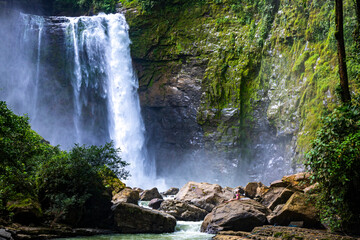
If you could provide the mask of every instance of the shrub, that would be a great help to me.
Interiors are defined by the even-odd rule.
[[[339,230],[348,232],[359,231],[357,227],[360,222],[360,130],[360,108],[359,97],[356,97],[351,105],[339,107],[323,119],[323,127],[317,132],[317,137],[312,143],[312,149],[306,154],[306,165],[313,174],[313,180],[320,184],[320,193],[317,199],[317,206],[320,211],[320,215],[324,223],[328,224],[332,230]]]
[[[114,148],[113,143],[108,143],[103,146],[81,146],[77,145],[69,152],[61,150],[48,144],[44,139],[31,129],[27,117],[15,115],[7,106],[5,102],[0,102],[0,154],[1,158],[0,165],[0,213],[2,217],[9,217],[17,203],[30,202],[35,206],[40,201],[41,207],[38,212],[45,212],[52,222],[59,222],[68,223],[74,226],[86,226],[93,227],[106,226],[107,222],[100,222],[99,219],[105,219],[110,216],[111,196],[111,191],[117,191],[124,187],[120,179],[126,179],[130,174],[124,169],[127,164],[119,156],[119,149]]]
[[[46,154],[50,151],[52,151],[52,147],[46,143],[46,141],[31,129],[27,117],[15,115],[7,106],[5,102],[0,101],[0,154],[1,158],[0,165],[0,212],[4,213],[8,201],[15,200],[19,200],[19,198],[32,198],[35,194],[33,185],[34,179],[34,174],[37,164],[38,156],[41,154]]]
[[[102,146],[91,146],[89,147],[76,145],[69,153],[60,151],[49,159],[42,162],[37,173],[36,183],[38,190],[39,200],[43,208],[49,215],[54,217],[54,221],[66,223],[73,225],[88,226],[95,225],[93,222],[100,215],[104,215],[100,218],[105,219],[109,214],[111,202],[111,194],[107,194],[106,187],[104,183],[104,179],[117,174],[118,178],[126,179],[129,173],[123,169],[127,164],[121,160],[118,154],[119,150],[114,148],[112,141]]]

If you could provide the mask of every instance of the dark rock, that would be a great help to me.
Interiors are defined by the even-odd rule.
[[[31,199],[27,199],[19,201],[9,202],[7,207],[13,214],[12,218],[15,223],[18,223],[26,225],[33,224],[37,224],[41,221],[42,215],[42,213],[40,205],[41,204],[36,201]]]
[[[272,182],[271,181],[270,188],[280,187],[284,187],[285,188],[289,186],[289,184],[285,182],[284,182],[281,180],[277,180]]]
[[[271,203],[275,201],[281,194],[286,188],[282,187],[275,187],[271,188],[263,195],[262,196],[261,202],[264,206],[269,207]]]
[[[140,201],[139,191],[137,190],[132,189],[128,188],[125,188],[117,194],[113,196],[112,200],[115,204],[119,202],[123,202],[128,203],[138,204],[139,199]]]
[[[155,198],[163,199],[163,198],[160,194],[157,188],[151,188],[153,189],[143,191],[140,196],[140,200],[143,201],[150,201]]]
[[[358,240],[359,238],[332,233],[321,230],[300,228],[298,227],[292,227],[274,226],[264,225],[266,226],[255,227],[251,232],[229,231],[222,231],[212,239],[217,240],[235,240],[254,239],[261,240],[290,239],[309,240],[324,239],[333,240]]]
[[[142,208],[134,204],[120,202],[113,206],[114,215],[115,223],[115,228],[118,232],[123,233],[157,233],[174,232],[176,223],[176,219],[172,216],[168,214],[155,210],[150,209]]]
[[[166,196],[171,195],[175,195],[179,192],[179,188],[171,188],[166,191],[162,193],[162,194]]]
[[[11,232],[10,232],[5,229],[0,229],[0,239],[11,240],[13,240],[13,237]]]
[[[276,206],[281,204],[285,204],[288,200],[294,193],[292,190],[288,189],[285,188],[271,203],[270,201],[268,208],[271,208],[269,209],[274,210]]]
[[[140,192],[140,193],[144,191],[144,190],[138,187],[134,187],[133,190],[136,190]]]
[[[51,227],[35,227],[19,226],[15,226],[9,230],[8,229],[5,231],[11,232],[14,239],[45,239],[58,238],[71,237],[86,236],[90,236],[102,234],[110,234],[115,232],[105,229],[80,228],[73,228],[67,227],[63,225],[55,225]],[[1,240],[1,235],[0,238]]]
[[[75,227],[96,228],[107,228],[113,225],[113,220],[111,208],[112,204],[111,200],[111,196],[103,194],[101,195],[95,195],[95,194],[89,198],[86,202],[83,210],[80,215],[76,215],[75,217],[80,217],[80,219],[71,226]]]
[[[270,210],[258,202],[254,200],[248,199],[250,200],[240,200],[222,204],[214,208],[213,211],[206,216],[202,224],[201,229],[202,232],[212,233],[216,233],[220,231],[226,230],[241,231],[251,231],[254,227],[261,226],[267,223],[266,217],[270,214]]]
[[[223,202],[224,200],[228,200],[233,198],[233,192],[228,188],[223,189],[220,185],[216,184],[202,183],[193,182],[189,182],[180,189],[179,193],[175,196],[175,200],[186,202],[192,204],[209,212],[216,206]]]
[[[244,190],[245,190],[245,196],[253,199],[254,198],[259,197],[266,193],[269,188],[264,185],[263,183],[259,182],[251,182],[247,184]]]
[[[159,209],[161,204],[164,200],[163,199],[155,198],[156,199],[152,199],[149,203],[148,206],[152,208],[153,209]]]
[[[180,201],[174,200],[165,200],[161,205],[159,209],[160,210],[165,212],[173,216],[178,220],[191,221],[199,221],[203,220],[208,213],[206,210],[197,207]]]
[[[279,225],[286,226],[290,224],[290,222],[297,221],[303,221],[305,227],[310,228],[321,228],[322,226],[316,209],[313,203],[302,193],[296,191],[284,205],[278,205],[274,210],[267,218],[270,224],[275,224]]]

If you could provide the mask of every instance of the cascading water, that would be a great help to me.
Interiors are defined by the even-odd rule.
[[[31,15],[20,14],[21,27],[16,31],[22,37],[14,51],[9,54],[13,59],[13,64],[18,63],[19,59],[25,59],[24,69],[14,72],[5,70],[9,76],[14,75],[11,79],[1,79],[2,86],[7,86],[1,97],[9,103],[17,113],[28,113],[31,120],[32,127],[53,144],[58,144],[69,149],[74,143],[85,144],[103,144],[107,141],[113,140],[116,147],[120,147],[122,154],[122,158],[130,164],[130,172],[132,176],[129,181],[129,185],[149,188],[157,185],[161,188],[165,188],[161,180],[155,180],[155,165],[153,160],[149,158],[144,143],[145,128],[141,117],[139,100],[137,92],[138,84],[137,79],[133,72],[129,46],[131,42],[128,35],[128,26],[124,16],[120,14],[101,15],[89,17],[43,17]],[[27,76],[24,82],[23,76]]]
[[[146,149],[144,146],[144,135],[145,129],[140,112],[140,106],[137,91],[138,83],[133,71],[132,66],[130,52],[130,40],[127,32],[128,28],[124,16],[120,14],[115,14],[107,15],[103,14],[95,17],[90,17],[68,18],[70,22],[66,28],[67,36],[73,46],[74,72],[74,78],[72,82],[74,94],[74,104],[75,108],[74,115],[75,130],[81,135],[81,127],[82,108],[87,105],[89,100],[86,93],[89,89],[89,85],[93,84],[95,88],[103,87],[100,96],[107,100],[108,120],[110,139],[114,140],[116,147],[120,147],[123,159],[131,164],[130,169],[132,176],[130,184],[138,186],[146,187],[146,183],[153,185],[156,184],[155,179],[155,162],[148,158]],[[95,77],[98,81],[93,83],[89,81]]]

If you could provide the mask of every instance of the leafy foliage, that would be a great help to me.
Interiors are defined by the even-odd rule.
[[[35,171],[37,163],[37,157],[41,154],[45,154],[52,149],[38,134],[31,130],[27,117],[15,115],[12,111],[8,109],[5,102],[1,101],[0,104],[0,154],[1,158],[0,167],[0,198],[1,206],[0,210],[5,211],[6,202],[19,198],[19,194],[23,195],[24,197],[34,195],[34,188],[33,184],[34,176],[32,173]]]
[[[102,195],[106,192],[106,187],[103,183],[104,178],[108,176],[116,173],[122,178],[126,178],[129,174],[123,169],[127,164],[121,160],[118,154],[118,150],[114,148],[112,143],[107,143],[104,147],[92,146],[89,147],[76,145],[69,153],[65,152],[60,152],[53,156],[49,160],[42,162],[37,173],[36,183],[38,190],[39,200],[43,208],[51,215],[55,216],[56,219],[76,226],[82,219],[82,217],[88,209],[93,207],[89,202],[95,198],[102,202],[112,200],[109,193],[107,197]],[[111,169],[115,171],[105,171],[102,169]]]
[[[306,164],[313,174],[313,180],[319,183],[321,189],[317,204],[323,221],[331,226],[331,230],[353,231],[360,222],[360,208],[359,204],[360,200],[360,123],[360,107],[359,96],[354,100],[352,105],[344,106],[337,108],[323,120],[323,127],[317,132],[317,137],[312,143],[312,149],[306,154],[307,160]]]
[[[0,102],[0,152],[2,161],[0,163],[0,210],[3,216],[10,215],[11,207],[7,205],[12,201],[20,201],[30,199],[35,202],[39,201],[43,210],[53,222],[59,221],[76,225],[90,226],[86,223],[100,214],[105,214],[103,208],[97,206],[110,204],[111,198],[111,192],[115,189],[112,185],[116,184],[118,190],[124,186],[119,179],[125,179],[130,175],[124,169],[127,164],[119,156],[119,149],[114,148],[113,143],[108,143],[103,146],[83,146],[75,145],[71,151],[62,151],[57,147],[53,147],[30,128],[27,117],[16,116],[7,106],[5,102]]]
[[[43,0],[43,4],[51,9],[52,9],[53,14],[81,14],[87,13],[90,14],[100,12],[111,13],[115,12],[116,4],[119,1],[113,0],[53,0],[47,1],[49,0]]]

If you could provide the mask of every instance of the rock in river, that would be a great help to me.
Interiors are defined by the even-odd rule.
[[[179,201],[175,200],[165,200],[161,205],[159,209],[160,210],[165,212],[173,216],[178,220],[191,221],[199,221],[203,220],[208,213],[206,210],[197,207],[184,202]]]
[[[163,199],[163,198],[160,194],[157,188],[151,188],[153,189],[143,191],[140,195],[140,200],[143,201],[150,201],[155,198]]]
[[[222,204],[214,208],[211,213],[206,216],[202,224],[201,229],[202,232],[212,233],[216,233],[220,231],[227,230],[240,231],[246,231],[250,232],[254,227],[261,226],[267,223],[266,217],[270,214],[270,210],[261,204],[254,200],[249,199],[247,200],[243,200],[231,201],[231,202]]]
[[[159,233],[174,232],[176,223],[176,219],[172,216],[168,214],[159,211],[148,209],[142,208],[134,204],[120,202],[113,206],[115,224],[115,228],[118,232],[123,233]]]

